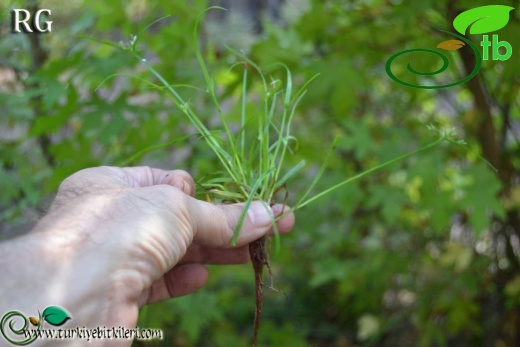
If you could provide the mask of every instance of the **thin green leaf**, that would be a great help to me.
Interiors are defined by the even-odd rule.
[[[267,177],[271,174],[272,170],[268,170],[261,175],[257,180],[249,193],[245,202],[244,207],[240,215],[232,238],[231,245],[235,246],[241,229],[245,219],[247,212],[252,202],[257,195],[257,191],[265,179]]]
[[[296,100],[298,100],[303,93],[306,93],[306,90],[310,83],[320,75],[318,72],[317,74],[313,75],[310,79],[306,81],[304,85],[299,89],[295,96],[291,101],[290,104],[291,104]]]
[[[124,50],[126,48],[122,46],[109,41],[102,40],[97,38],[82,34],[78,34],[77,37],[81,39],[85,39],[96,42],[101,44],[110,46],[116,48],[120,50]]]
[[[116,77],[127,77],[134,78],[151,86],[155,89],[163,90],[164,88],[154,83],[135,75],[120,73],[116,74],[113,74],[105,78],[95,89],[95,91],[99,90],[104,83],[110,79]]]
[[[246,67],[243,74],[242,93],[241,116],[241,154],[243,159],[245,155],[245,140],[246,136],[245,135],[246,115],[247,93],[247,77],[248,71],[247,67]]]
[[[244,199],[244,195],[238,193],[234,193],[227,190],[223,187],[221,188],[223,189],[211,189],[207,192],[224,197],[228,199],[235,199],[235,201],[241,201]]]
[[[305,160],[302,160],[297,164],[290,169],[281,179],[277,180],[275,185],[274,186],[273,191],[275,191],[282,186],[292,177],[302,168],[305,166]]]
[[[292,89],[292,76],[290,70],[286,65],[282,63],[278,63],[278,65],[282,66],[286,71],[287,75],[287,78],[285,92],[284,103],[285,107],[290,105]]]
[[[196,57],[203,74],[207,87],[220,118],[222,126],[224,127],[231,149],[233,161],[228,164],[235,173],[233,175],[239,174],[245,181],[245,174],[241,159],[238,154],[239,154],[235,140],[224,117],[221,107],[216,94],[214,82],[211,78],[206,64],[202,56],[201,50],[199,46],[199,32],[200,22],[205,13],[212,9],[217,9],[227,11],[226,9],[218,6],[213,6],[208,8],[199,15],[196,21],[193,33],[193,40],[195,47],[195,51]]]
[[[335,137],[333,143],[329,149],[323,162],[319,170],[317,175],[314,178],[312,182],[307,190],[302,196],[299,201],[297,205],[301,205],[299,204],[304,201],[304,200],[310,193],[319,180],[323,174],[337,145],[337,143],[339,139],[339,137]]]
[[[431,143],[412,152],[405,154],[381,164],[362,172],[339,183],[333,186],[301,203],[294,207],[292,211],[299,209],[305,206],[319,198],[341,187],[342,186],[362,178],[374,172],[391,165],[406,159],[424,151],[428,150],[436,146],[445,140],[444,138],[439,138],[439,139]]]
[[[166,15],[152,22],[146,26],[135,36],[135,40],[133,40],[132,45],[132,49],[134,49],[141,34],[149,28],[160,21],[161,21],[169,17],[171,17],[171,15]]]
[[[197,133],[187,135],[165,143],[158,145],[149,147],[142,150],[141,150],[126,160],[120,163],[119,165],[122,166],[127,166],[132,164],[136,161],[143,155],[149,152],[161,149],[179,142],[185,141],[187,139],[193,136],[197,135]]]

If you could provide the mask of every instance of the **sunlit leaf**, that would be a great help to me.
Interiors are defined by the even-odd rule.
[[[506,286],[505,291],[508,296],[513,297],[520,295],[520,275],[517,275],[516,277],[509,282]]]
[[[377,335],[380,329],[380,323],[377,317],[373,315],[369,314],[364,314],[358,321],[358,338],[361,340],[367,340],[375,335]]]

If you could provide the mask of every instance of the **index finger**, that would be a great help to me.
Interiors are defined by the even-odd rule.
[[[193,179],[189,173],[183,170],[165,170],[144,166],[139,167],[126,167],[120,169],[122,174],[121,178],[125,180],[129,184],[134,187],[142,187],[165,184],[176,187],[190,196],[194,196],[195,192],[195,184]]]

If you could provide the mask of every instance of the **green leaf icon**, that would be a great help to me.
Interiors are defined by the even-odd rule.
[[[56,326],[63,324],[66,320],[71,318],[70,314],[64,309],[60,307],[56,306],[49,306],[43,311],[42,315],[43,319],[49,323],[50,324]]]
[[[470,28],[469,33],[472,34],[484,34],[498,30],[504,27],[509,22],[509,12],[515,8],[503,5],[488,5],[471,9],[463,12],[456,17],[453,22],[453,25],[456,30],[463,35],[465,35],[467,29]]]

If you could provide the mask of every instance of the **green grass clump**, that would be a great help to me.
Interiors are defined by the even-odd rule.
[[[126,50],[135,56],[162,84],[157,84],[134,76],[151,86],[167,93],[178,108],[196,129],[197,133],[207,144],[218,158],[223,169],[217,177],[213,177],[202,183],[202,187],[222,201],[246,203],[232,240],[232,245],[235,245],[249,205],[255,200],[263,201],[267,209],[277,192],[301,170],[305,167],[305,160],[287,168],[286,159],[297,139],[291,132],[292,125],[298,104],[306,93],[308,84],[318,76],[316,75],[297,90],[293,92],[292,74],[286,65],[278,64],[287,73],[284,83],[278,80],[269,83],[261,68],[243,54],[229,50],[241,60],[230,68],[243,67],[241,102],[240,127],[238,131],[233,132],[219,102],[214,81],[211,77],[200,50],[198,40],[201,15],[197,20],[193,34],[193,40],[196,56],[205,81],[205,90],[191,86],[209,95],[219,116],[220,122],[218,129],[208,129],[194,110],[178,91],[179,86],[172,85],[141,56],[136,46],[142,32],[157,21],[152,23],[137,35],[133,36],[128,44],[119,46],[108,42],[112,46]],[[313,202],[326,194],[376,171],[434,147],[445,140],[459,144],[464,143],[454,141],[454,132],[438,131],[439,137],[428,145],[362,172],[312,196],[313,189],[322,176],[335,147],[336,140],[334,140],[318,172],[307,189],[292,208],[283,215],[276,218],[272,215],[272,222],[275,232],[275,249],[279,248],[279,239],[275,221],[288,213],[293,212]],[[247,88],[251,70],[256,72],[261,80],[262,90],[262,112],[253,115],[247,114]],[[182,141],[190,135],[170,142],[141,151],[124,163],[125,165],[133,161],[146,152],[164,147],[178,141]],[[116,74],[109,77],[118,76],[123,74]]]

